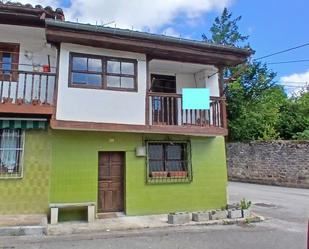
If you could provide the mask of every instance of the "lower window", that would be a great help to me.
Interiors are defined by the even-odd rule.
[[[24,132],[19,129],[0,129],[0,178],[7,178],[22,177],[22,165],[24,137]]]
[[[149,183],[156,182],[186,182],[191,181],[192,177],[191,163],[190,158],[190,145],[188,142],[170,141],[159,142],[155,141],[148,141],[147,144],[147,178]]]

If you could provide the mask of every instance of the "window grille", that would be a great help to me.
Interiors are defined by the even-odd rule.
[[[147,141],[147,183],[170,183],[187,182],[191,182],[192,180],[191,153],[190,144],[189,142],[171,141]]]
[[[0,178],[18,178],[22,177],[23,173],[23,169],[22,165],[23,161],[24,139],[24,132],[20,129],[0,129]]]

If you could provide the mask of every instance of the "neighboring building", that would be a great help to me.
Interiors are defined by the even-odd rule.
[[[49,213],[49,203],[72,203],[95,202],[97,213],[114,212],[123,212],[128,215],[137,215],[220,208],[226,204],[226,188],[227,180],[224,136],[227,135],[225,100],[223,90],[223,67],[243,63],[250,54],[249,50],[228,47],[146,33],[64,21],[63,11],[38,6],[7,4],[0,3],[0,120],[0,214]],[[211,104],[209,110],[182,110],[182,88],[210,88]]]

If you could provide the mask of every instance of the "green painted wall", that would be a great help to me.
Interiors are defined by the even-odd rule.
[[[167,136],[115,133],[68,131],[58,131],[54,130],[52,137],[52,162],[50,196],[50,202],[86,202],[90,201],[97,202],[97,190],[98,156],[98,151],[126,151],[126,211],[127,215],[136,215],[158,213],[165,213],[175,211],[191,211],[223,207],[226,203],[226,190],[227,176],[226,169],[224,139],[223,137],[210,138],[191,138],[193,181],[190,183],[185,183],[153,185],[146,185],[146,159],[142,157],[135,157],[135,147],[143,144],[145,140],[166,139],[171,139],[188,140],[188,137],[178,136]]]
[[[0,179],[0,214],[29,214],[48,213],[49,183],[51,160],[51,143],[50,132],[37,130],[27,130],[25,134],[24,159],[23,165],[24,169],[24,175],[22,179]]]

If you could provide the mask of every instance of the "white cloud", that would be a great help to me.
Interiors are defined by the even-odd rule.
[[[64,8],[66,19],[74,21],[78,18],[79,22],[91,23],[93,24],[97,22],[98,24],[116,21],[117,27],[126,28],[131,28],[132,26],[136,29],[141,30],[149,27],[151,31],[155,31],[164,26],[171,24],[176,17],[183,16],[188,20],[194,20],[199,18],[203,14],[213,10],[221,9],[229,4],[233,0],[157,0],[153,1],[145,0],[81,0],[72,0],[69,8]],[[33,4],[50,5],[54,7],[59,7],[62,0],[20,0],[24,3],[29,2]]]
[[[309,82],[309,68],[306,72],[302,73],[297,73],[281,77],[280,80],[280,84],[282,84],[287,89],[288,95],[292,95],[292,94],[296,95],[307,86],[308,88]]]
[[[306,81],[308,84],[309,80],[309,68],[306,72],[302,73],[297,73],[286,76],[281,77],[281,82],[284,84],[292,84],[297,86],[304,85]]]
[[[178,37],[180,36],[180,33],[173,28],[171,27],[169,27],[165,29],[162,31],[162,35],[163,34],[167,36],[171,36]]]

